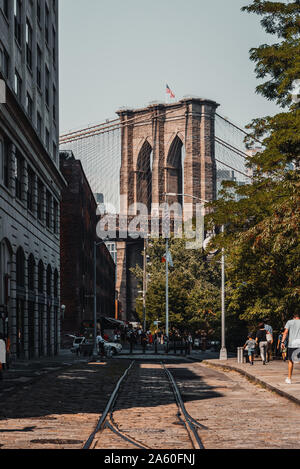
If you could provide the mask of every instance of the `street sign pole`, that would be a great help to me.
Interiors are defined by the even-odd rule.
[[[222,332],[221,343],[220,360],[227,360],[227,355],[225,332],[225,252],[223,247],[222,252],[221,267],[222,273],[221,271],[222,279],[221,297],[222,307]],[[224,233],[224,226],[222,226],[222,233]]]
[[[167,341],[169,337],[169,277],[169,241],[167,237],[166,239],[166,331]]]

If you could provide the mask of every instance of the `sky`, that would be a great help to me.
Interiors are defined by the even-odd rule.
[[[178,99],[191,95],[214,100],[220,104],[219,113],[242,127],[256,117],[275,114],[279,109],[254,91],[259,83],[254,72],[255,64],[249,59],[249,50],[264,43],[275,42],[276,38],[265,34],[260,24],[260,17],[241,11],[241,7],[251,2],[248,0],[60,0],[60,132],[81,128],[117,117],[115,112],[122,107],[133,108],[143,107],[154,101],[165,102],[166,96],[165,92],[167,83]]]

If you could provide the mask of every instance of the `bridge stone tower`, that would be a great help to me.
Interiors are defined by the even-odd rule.
[[[162,204],[165,200],[164,193],[188,194],[206,200],[214,200],[216,196],[215,128],[215,114],[219,105],[214,101],[197,98],[187,98],[173,104],[154,104],[142,109],[132,110],[127,109],[118,111],[122,128],[121,145],[121,166],[120,179],[121,213],[127,213],[130,206],[137,203],[144,203],[151,214],[151,204]],[[118,255],[117,278],[117,289],[123,310],[122,319],[134,320],[135,300],[137,296],[137,288],[136,281],[129,269],[142,262],[143,241],[124,240],[117,243]],[[169,203],[177,202],[191,204],[193,200],[188,197],[184,200],[181,195],[167,198]]]

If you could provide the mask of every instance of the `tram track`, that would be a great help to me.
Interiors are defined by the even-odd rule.
[[[129,391],[127,381],[135,366],[136,361],[133,361],[119,380],[109,399],[106,407],[98,422],[97,426],[84,445],[83,449],[97,449],[97,447],[105,448],[105,443],[102,442],[104,432],[110,432],[110,434],[115,436],[126,444],[135,449],[142,449],[146,450],[155,449],[129,434],[130,428],[125,431],[121,429],[118,420],[115,416],[118,410],[117,405],[120,398],[120,393],[128,395]],[[206,428],[192,417],[186,410],[183,399],[175,379],[173,375],[166,365],[162,362],[158,364],[166,379],[174,398],[174,403],[177,407],[177,424],[185,428],[191,447],[196,450],[205,449],[197,430]],[[166,430],[162,429],[157,432],[163,432]],[[165,444],[162,440],[160,444]],[[132,405],[136,404],[132,401]],[[133,412],[129,410],[129,414]]]

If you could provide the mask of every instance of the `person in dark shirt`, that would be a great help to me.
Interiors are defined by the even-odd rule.
[[[267,340],[267,331],[265,330],[264,323],[260,323],[259,325],[259,329],[256,335],[256,341],[259,346],[261,356],[263,365],[267,364],[266,363],[266,356],[268,343]]]

